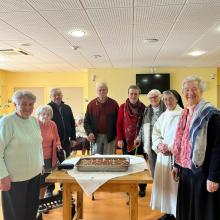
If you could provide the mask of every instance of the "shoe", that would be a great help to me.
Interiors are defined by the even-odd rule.
[[[38,213],[43,214],[41,213],[47,214],[48,212],[47,206],[45,205],[39,205],[38,212]]]
[[[145,197],[146,193],[146,191],[144,190],[140,190],[139,193],[139,197]]]
[[[53,196],[53,193],[50,191],[46,191],[44,198],[48,198]]]
[[[175,217],[173,215],[169,214],[166,214],[164,215],[157,220],[175,220]]]

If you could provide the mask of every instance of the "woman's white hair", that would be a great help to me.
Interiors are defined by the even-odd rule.
[[[36,117],[39,117],[40,114],[45,111],[50,113],[52,119],[53,115],[53,110],[51,106],[49,105],[42,105],[38,107],[35,112]]]
[[[36,97],[31,91],[23,90],[18,90],[15,92],[14,93],[12,97],[12,100],[14,104],[19,105],[21,100],[22,99],[26,97],[27,98],[31,100],[35,103],[36,101]]]
[[[194,81],[198,82],[198,85],[201,92],[204,92],[206,88],[206,84],[205,81],[202,80],[202,79],[195,75],[192,75],[187,77],[183,80],[182,85],[182,92],[184,89],[185,84],[189,82]]]
[[[156,89],[153,89],[149,91],[147,95],[148,99],[150,96],[151,95],[153,95],[151,94],[158,96],[160,99],[161,97],[161,92],[160,91]]]

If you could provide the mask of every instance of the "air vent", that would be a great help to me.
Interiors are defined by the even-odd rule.
[[[9,55],[7,56],[14,55],[31,55],[29,53],[21,49],[0,49],[0,53],[4,55]]]

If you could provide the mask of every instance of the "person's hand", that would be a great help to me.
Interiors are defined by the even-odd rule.
[[[135,147],[139,147],[141,143],[141,140],[137,139],[134,140],[134,145]]]
[[[124,143],[123,140],[118,140],[117,145],[118,147],[122,149],[124,147]]]
[[[174,181],[178,182],[179,180],[179,169],[177,167],[173,167],[172,172],[172,176]]]
[[[88,136],[88,140],[91,142],[94,142],[95,140],[95,135],[92,133],[91,132]]]
[[[7,176],[1,179],[0,180],[0,190],[5,191],[9,191],[11,188],[11,180],[9,176]]]
[[[170,155],[171,153],[168,148],[168,145],[163,143],[160,143],[157,148],[158,148],[159,152],[160,152],[166,156]]]
[[[57,145],[57,150],[60,151],[62,150],[62,146],[61,145]]]
[[[219,187],[219,183],[216,183],[212,181],[208,180],[207,179],[206,185],[207,187],[207,191],[210,192],[216,192],[217,191]]]

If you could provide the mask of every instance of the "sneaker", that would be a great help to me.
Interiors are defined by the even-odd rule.
[[[139,193],[139,197],[145,197],[146,193],[146,191],[144,190],[140,190]]]
[[[40,205],[39,204],[38,213],[48,213],[48,210],[46,205]]]
[[[44,198],[48,198],[53,196],[53,193],[50,191],[46,191]]]

